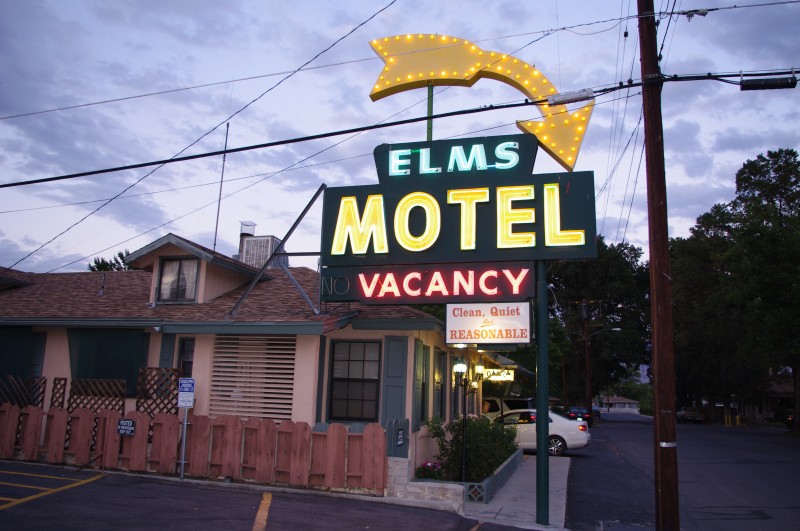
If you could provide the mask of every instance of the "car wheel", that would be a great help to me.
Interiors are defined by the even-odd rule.
[[[548,441],[548,451],[549,455],[554,456],[559,456],[564,454],[567,448],[565,440],[558,436],[550,435]]]

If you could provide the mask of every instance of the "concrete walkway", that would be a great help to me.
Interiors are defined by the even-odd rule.
[[[563,530],[566,510],[568,477],[570,462],[569,457],[549,457],[549,520],[548,525],[536,524],[536,455],[523,455],[523,460],[516,471],[489,503],[465,502],[464,507],[465,516],[482,522],[488,522],[526,529],[543,530]]]

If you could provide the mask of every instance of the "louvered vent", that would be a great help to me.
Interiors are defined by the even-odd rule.
[[[244,336],[216,335],[212,367],[210,402],[209,413],[213,416],[227,414],[245,417],[258,417],[276,419],[291,419],[296,343],[296,336]]]
[[[244,238],[242,242],[242,253],[240,260],[248,265],[258,268],[262,267],[274,250],[280,243],[280,239],[274,236],[253,236]],[[270,264],[269,268],[271,269],[280,267],[281,262],[288,266],[288,260],[286,256],[276,256]]]

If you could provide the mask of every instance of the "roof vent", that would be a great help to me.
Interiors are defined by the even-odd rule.
[[[241,242],[240,260],[246,264],[260,269],[271,255],[281,243],[281,239],[270,235],[268,236],[243,236]],[[282,263],[288,267],[288,258],[285,256],[276,256],[270,264],[269,268],[280,268]]]

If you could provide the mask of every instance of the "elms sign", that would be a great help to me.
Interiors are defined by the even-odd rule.
[[[376,304],[511,301],[523,301],[533,296],[532,261],[596,257],[593,172],[579,172],[532,175],[538,140],[532,135],[512,135],[377,146],[373,152],[380,184],[327,188],[323,201],[321,301],[356,300]]]

